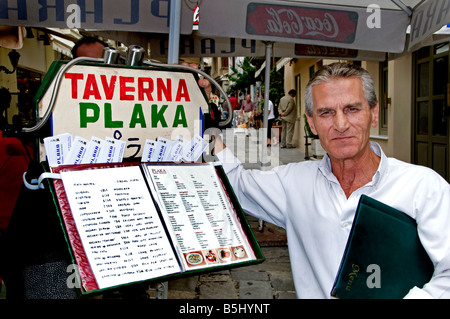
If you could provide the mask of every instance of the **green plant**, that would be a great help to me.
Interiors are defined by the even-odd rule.
[[[281,98],[285,95],[284,90],[284,84],[283,73],[281,72],[282,68],[279,72],[278,70],[277,72],[275,68],[270,72],[270,81],[269,96],[272,101],[276,106],[278,105]],[[265,90],[264,84],[262,88],[264,94]]]
[[[311,129],[307,120],[306,114],[303,114],[304,119],[305,123],[306,133],[307,131],[308,137],[309,137],[317,139],[319,138],[319,136],[313,133]]]
[[[238,90],[242,90],[244,91],[249,88],[256,83],[255,74],[255,68],[250,62],[250,57],[245,57],[243,61],[240,65],[242,72],[241,72],[234,67],[230,67],[233,72],[232,74],[226,74],[225,76],[233,83],[228,90],[228,93],[233,92]]]
[[[282,70],[278,71],[274,68],[270,74],[270,79],[269,98],[272,102],[274,106],[275,118],[274,125],[278,125],[281,120],[279,117],[278,109],[278,105],[280,100],[284,95],[284,82]],[[262,87],[262,93],[265,97],[265,83]]]

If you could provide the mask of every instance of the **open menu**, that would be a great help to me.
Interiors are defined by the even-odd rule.
[[[207,163],[172,164],[166,163],[119,163],[105,164],[61,166],[52,170],[60,175],[60,179],[54,179],[54,186],[61,217],[74,260],[77,265],[84,294],[132,283],[165,278],[193,271],[217,270],[217,267],[230,267],[250,263],[261,262],[263,258],[239,206],[225,177],[218,174],[218,167]]]

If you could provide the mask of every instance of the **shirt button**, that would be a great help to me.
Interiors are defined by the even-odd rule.
[[[342,225],[343,229],[344,228],[348,227],[349,223],[347,222],[343,222]]]

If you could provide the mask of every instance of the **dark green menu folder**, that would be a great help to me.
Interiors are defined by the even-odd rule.
[[[415,286],[422,288],[430,279],[434,270],[433,265],[419,239],[415,220],[402,212],[396,209],[367,196],[362,195],[356,212],[347,244],[331,294],[332,296],[342,299],[401,299]]]

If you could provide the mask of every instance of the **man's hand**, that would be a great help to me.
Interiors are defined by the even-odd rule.
[[[198,82],[199,86],[203,88],[208,98],[209,100],[211,95],[212,89],[211,84],[208,79],[202,79],[204,78],[198,80]],[[183,65],[191,67],[197,69],[199,68],[197,64],[189,64],[185,62],[184,62],[180,65]]]
[[[225,145],[220,137],[220,130],[217,129],[212,132],[211,133],[211,139],[214,140],[214,144],[213,155],[214,155],[226,148],[226,145]],[[208,98],[210,98],[210,97],[212,90],[211,84],[208,79],[199,79],[198,82],[199,86],[203,88]],[[182,65],[189,66],[193,68],[198,69],[198,65],[196,64],[189,64],[183,61]],[[243,109],[241,112],[243,113]]]
[[[218,134],[216,135],[211,135],[211,139],[214,140],[214,148],[212,154],[215,155],[219,153],[224,149],[226,148],[226,146],[223,142],[219,135]],[[217,132],[219,132],[218,130]]]

